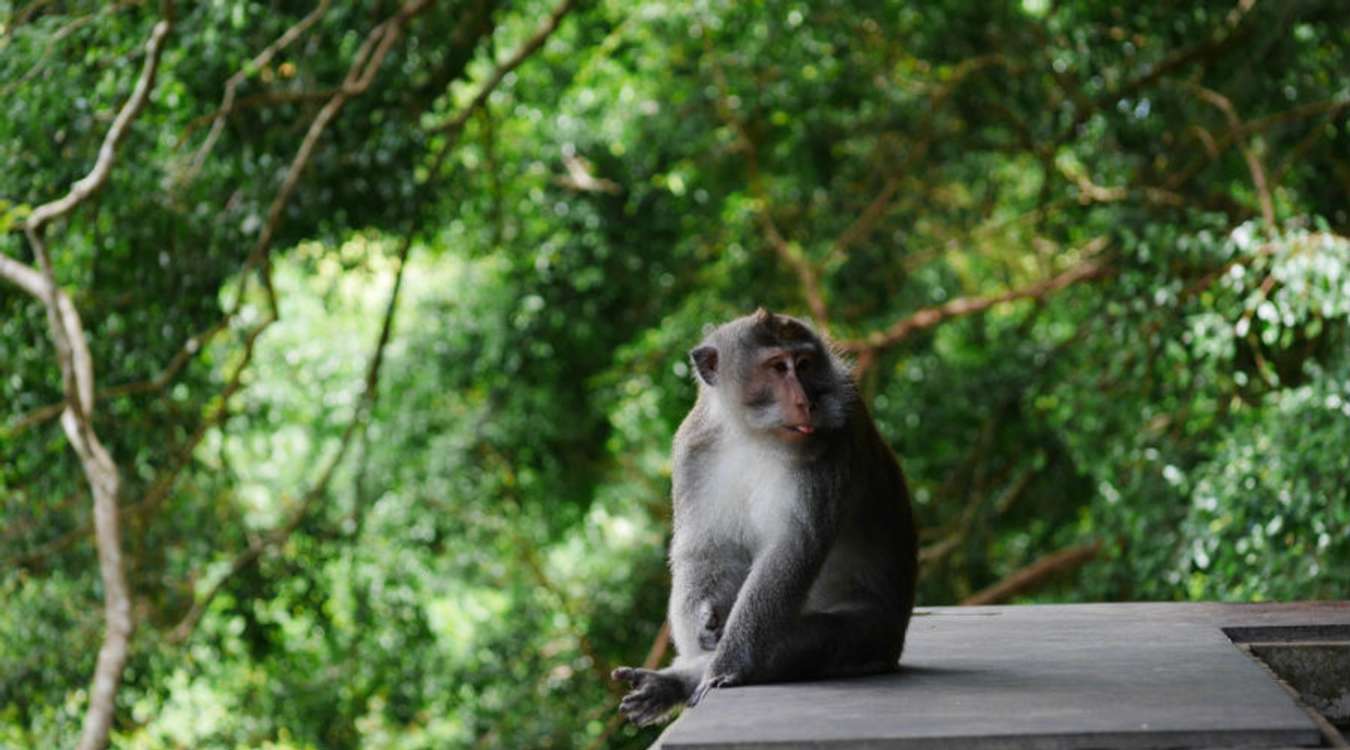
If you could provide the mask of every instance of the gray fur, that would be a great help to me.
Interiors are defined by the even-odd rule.
[[[663,670],[620,668],[613,675],[632,684],[620,710],[639,725],[659,722],[683,702],[693,707],[711,689],[733,685],[871,674],[896,669],[912,607],[917,569],[917,540],[904,476],[859,398],[848,367],[801,321],[760,311],[714,329],[697,349],[699,396],[674,440],[674,531],[670,553],[672,585],[668,616],[678,657]],[[770,346],[815,353],[811,371],[801,373],[815,431],[802,441],[785,441],[775,434],[783,415],[750,392],[757,355]]]

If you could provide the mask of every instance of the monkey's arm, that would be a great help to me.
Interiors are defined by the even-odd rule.
[[[766,549],[756,558],[729,614],[722,637],[702,681],[688,703],[695,705],[709,689],[715,687],[774,680],[791,671],[796,665],[780,663],[778,644],[789,641],[812,585],[820,570],[835,535],[835,519],[830,504],[822,504],[794,523],[792,532]]]

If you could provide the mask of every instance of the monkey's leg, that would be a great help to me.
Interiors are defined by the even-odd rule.
[[[893,613],[869,608],[839,611],[803,613],[794,624],[784,631],[781,638],[765,650],[762,664],[750,675],[753,682],[767,682],[854,676],[889,672],[896,669],[902,648],[905,623]]]
[[[629,682],[633,687],[620,702],[620,710],[630,721],[643,726],[659,723],[675,708],[686,701],[701,680],[712,654],[704,652],[688,657],[678,657],[670,667],[660,670],[626,667],[617,668],[612,673],[612,678]]]

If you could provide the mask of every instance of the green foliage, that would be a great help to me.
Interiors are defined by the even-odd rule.
[[[920,605],[954,604],[1036,559],[1072,544],[1101,543],[1097,559],[1023,594],[1030,601],[1337,598],[1350,580],[1350,241],[1350,10],[1334,0],[1239,4],[817,2],[584,2],[452,132],[444,130],[553,9],[543,2],[444,1],[414,17],[365,92],[352,94],[321,138],[280,218],[266,269],[247,263],[303,136],[393,2],[335,3],[265,66],[249,62],[318,3],[215,0],[181,4],[149,104],[132,126],[105,188],[47,233],[56,276],[81,310],[102,391],[95,426],[122,468],[123,541],[138,627],[113,729],[114,747],[645,747],[656,734],[615,725],[610,667],[642,661],[665,615],[670,438],[693,398],[685,352],[706,325],[763,306],[809,315],[814,298],[863,366],[862,393],[907,470],[924,534]],[[87,485],[55,418],[62,388],[42,304],[0,279],[0,747],[70,746],[79,730],[103,623]],[[32,265],[22,222],[89,171],[114,114],[132,89],[158,3],[0,2],[0,254]],[[364,412],[365,379],[407,236],[413,241],[373,404]],[[873,349],[866,342],[919,310],[940,319]],[[209,154],[205,150],[231,76],[244,72]],[[269,308],[264,269],[281,316],[248,345]],[[1105,272],[1050,288],[1045,281],[1090,265]]]

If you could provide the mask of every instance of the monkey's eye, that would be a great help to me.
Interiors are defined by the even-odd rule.
[[[787,363],[782,360],[777,360],[771,364],[772,369],[779,374],[786,374],[789,369]]]

